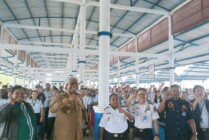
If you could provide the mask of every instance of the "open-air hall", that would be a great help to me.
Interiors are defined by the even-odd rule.
[[[161,85],[168,86],[175,84],[179,85],[183,91],[192,92],[193,85],[201,85],[204,89],[206,93],[209,89],[209,0],[0,0],[0,90],[5,86],[9,89],[16,85],[20,85],[28,89],[34,90],[36,85],[45,86],[46,83],[51,84],[51,87],[65,87],[71,77],[77,77],[79,86],[78,89],[80,93],[81,88],[91,89],[97,92],[98,96],[98,104],[93,105],[94,119],[93,117],[94,125],[91,131],[91,136],[86,138],[97,140],[101,139],[100,137],[99,123],[105,108],[109,105],[109,96],[113,88],[121,89],[127,86],[134,89],[143,88],[147,89],[154,84],[157,88]]]

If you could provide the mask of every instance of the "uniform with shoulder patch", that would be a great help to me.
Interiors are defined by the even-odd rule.
[[[104,113],[100,122],[99,126],[104,128],[104,129],[110,133],[121,133],[125,132],[128,128],[127,119],[124,113],[120,113],[118,109],[114,109],[110,106],[109,106],[104,109]]]
[[[189,133],[189,126],[188,122],[190,119],[194,119],[194,113],[191,109],[191,106],[189,102],[185,100],[183,100],[179,98],[178,100],[173,100],[175,99],[171,98],[166,101],[165,106],[166,117],[165,121],[166,125],[165,129],[166,135],[166,139],[177,139],[182,138],[180,139],[185,139],[189,138],[188,131]]]
[[[149,140],[153,139],[152,128],[152,123],[158,119],[159,117],[157,110],[156,110],[154,105],[149,103],[148,104],[148,101],[143,104],[140,104],[140,103],[135,106],[135,114],[134,133],[134,138],[145,139]]]
[[[153,128],[152,127],[152,121],[159,118],[159,116],[157,111],[154,105],[147,102],[145,104],[141,105],[142,104],[137,104],[135,107],[135,122],[134,126],[139,129]]]

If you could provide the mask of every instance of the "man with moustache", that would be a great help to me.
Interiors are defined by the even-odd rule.
[[[180,98],[180,86],[178,85],[171,85],[169,93],[164,94],[163,98],[158,109],[159,112],[161,113],[165,111],[166,115],[165,120],[166,125],[165,130],[165,139],[168,140],[197,140],[195,123],[194,120],[194,114],[192,110],[189,102]],[[189,128],[191,128],[192,134],[192,138],[190,138],[189,133]]]

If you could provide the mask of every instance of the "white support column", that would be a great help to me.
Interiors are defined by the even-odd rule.
[[[136,69],[135,71],[136,75],[136,81],[135,82],[137,83],[135,83],[137,90],[139,86],[139,72],[138,74],[139,70],[139,57],[136,56],[135,58],[136,64],[135,63]],[[138,48],[137,43],[138,45],[137,40],[138,39],[135,39],[135,52],[138,53]]]
[[[168,39],[169,45],[169,52],[170,58],[169,62],[170,68],[169,72],[170,80],[170,85],[173,85],[175,81],[174,72],[174,68],[175,70],[174,65],[175,56],[174,53],[174,42],[172,32],[172,21],[171,16],[168,16],[168,33],[169,41]]]
[[[136,71],[135,69],[136,75],[136,79],[135,84],[137,89],[139,86],[139,59],[140,58],[136,57],[136,65],[135,63],[136,67]]]
[[[102,115],[104,108],[108,106],[109,104],[109,66],[110,46],[110,4],[110,0],[100,0],[100,15],[99,38],[99,82],[99,92],[98,96],[99,96],[98,102],[98,106],[94,106],[95,114],[95,119],[94,117],[95,122],[94,133],[94,140],[99,140],[100,138],[100,130],[98,125]]]
[[[17,85],[16,84],[17,71],[17,67],[18,53],[19,51],[17,49],[17,52],[15,56],[14,64],[13,75],[13,79],[14,81],[13,86]]]
[[[80,54],[79,66],[80,82],[82,81],[85,82],[84,75],[85,63],[86,63],[85,59],[85,55],[84,51],[86,43],[85,41],[86,37],[85,35],[86,31],[86,7],[85,5],[81,5],[80,8],[81,8],[80,11],[81,9],[80,22],[80,49],[83,50],[81,56]]]
[[[73,63],[72,74],[75,78],[76,77],[77,69],[77,55],[75,52],[73,55]],[[75,31],[74,36],[74,48],[77,49],[78,47],[78,35],[77,31]]]
[[[34,88],[30,85],[33,85],[31,83],[32,79],[31,81],[31,76],[29,76],[28,81],[28,88]]]
[[[23,79],[23,84],[24,88],[25,86],[28,87],[28,85],[26,86],[26,74],[27,60],[27,52],[25,52],[25,57],[24,66]]]
[[[103,34],[101,34],[99,38],[99,93],[99,106],[104,107],[108,106],[109,102],[109,66],[110,44],[110,36]],[[100,3],[100,30],[99,28],[100,33],[105,32],[109,33],[110,31],[110,0],[101,0]]]
[[[170,78],[170,85],[173,85],[175,81],[174,68],[175,70],[174,65],[174,58],[175,60],[174,54],[169,54],[171,55],[170,58],[169,64],[170,66],[169,74]]]
[[[33,87],[32,84],[32,73],[27,75],[29,76],[28,84],[31,89]],[[32,69],[32,59],[30,55],[29,67]]]
[[[0,47],[0,71],[1,69],[2,59],[2,55],[1,51],[2,51]]]
[[[69,53],[68,56],[68,62],[66,68],[68,75],[68,76],[72,76],[73,74],[73,63],[72,65],[73,61],[72,63],[73,58],[72,60],[73,54]]]
[[[1,32],[0,37],[0,43],[4,44],[3,43],[3,33],[4,29],[2,25],[0,25],[0,32],[1,30],[0,34]],[[1,56],[2,58],[2,53],[1,55],[2,49],[0,47],[0,70],[1,68],[2,60]]]
[[[120,70],[121,72],[120,67],[120,60],[118,55],[118,86],[120,86],[121,76],[120,78],[121,75]]]

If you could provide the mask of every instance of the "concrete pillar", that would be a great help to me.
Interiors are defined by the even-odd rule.
[[[109,104],[109,66],[110,46],[110,35],[111,37],[110,28],[110,0],[100,0],[100,17],[99,34],[98,32],[99,40],[99,93],[98,106],[94,106],[95,115],[94,122],[95,120],[94,133],[94,140],[99,140],[100,136],[100,132],[99,123],[103,112],[105,107],[107,107]]]
[[[2,56],[1,51],[2,51],[0,47],[0,71],[1,69],[2,57],[1,59]]]
[[[22,75],[22,86],[25,87],[25,72],[23,72]]]
[[[73,76],[73,64],[72,59],[73,61],[72,56],[73,58],[73,54],[69,53],[68,56],[67,70],[68,76]]]
[[[73,61],[72,74],[75,78],[76,77],[77,71],[77,54],[74,53],[73,56]],[[77,49],[78,47],[78,35],[77,31],[75,31],[74,36],[74,48]]]
[[[25,52],[25,57],[24,66],[23,79],[23,85],[25,88],[26,84],[26,74],[27,60],[27,52]],[[27,85],[27,87],[28,87],[28,86]]]
[[[1,32],[0,37],[0,43],[3,43],[3,32],[4,30],[2,26],[0,26],[0,32],[1,30],[0,34]],[[1,53],[2,49],[0,47],[0,69],[1,69],[2,57],[1,59],[2,55]]]
[[[32,80],[31,75],[29,75],[28,82],[28,86],[29,88],[33,88],[32,85]]]
[[[16,53],[14,63],[13,76],[14,74],[13,78],[14,82],[13,81],[13,86],[17,85],[16,84],[17,71],[17,67],[18,53],[19,51],[17,49]]]
[[[139,60],[137,56],[136,61],[136,70],[135,71],[136,75],[136,79],[135,84],[137,89],[139,86],[139,65],[138,67],[139,63]]]
[[[139,57],[135,57],[136,65],[135,63],[136,69],[135,71],[136,75],[136,81],[135,82],[137,83],[135,83],[137,90],[139,86]],[[138,48],[137,43],[137,39],[135,39],[135,52],[138,53],[138,49],[137,46]]]
[[[28,82],[28,86],[31,88],[33,88],[32,85],[32,74],[31,73],[27,75],[29,76]],[[29,67],[32,68],[32,59],[30,55]]]
[[[121,80],[120,75],[121,77],[120,68],[120,59],[118,57],[118,86],[120,86],[120,82]]]
[[[174,51],[174,42],[172,32],[172,25],[171,16],[168,16],[168,33],[169,41],[168,39],[169,45],[169,52],[170,58],[169,63],[170,67],[169,74],[170,81],[170,85],[173,85],[175,81],[174,72],[175,67],[174,62],[175,58]]]
[[[1,31],[0,40],[2,44],[3,42],[3,35],[4,29],[2,25],[0,23],[0,33]]]
[[[80,13],[81,11],[80,15],[81,13],[80,18],[80,49],[83,50],[80,56],[79,65],[80,83],[82,80],[84,84],[85,81],[84,77],[85,63],[86,63],[85,59],[85,55],[84,51],[86,43],[85,41],[86,35],[85,37],[86,31],[86,7],[85,5],[81,5],[80,10],[81,10]]]

